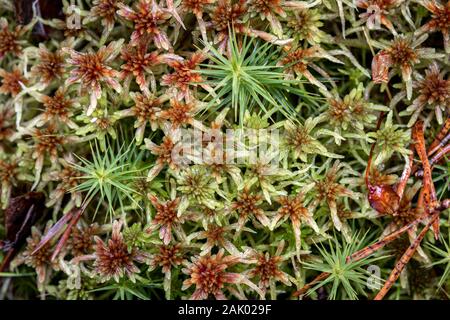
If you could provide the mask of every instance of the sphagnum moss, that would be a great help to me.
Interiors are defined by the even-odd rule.
[[[371,144],[375,144],[368,182],[393,189],[411,155],[411,133],[417,120],[424,120],[427,147],[442,124],[450,124],[449,35],[450,12],[448,0],[417,1],[361,0],[350,6],[346,1],[210,0],[157,1],[153,0],[86,0],[78,12],[63,0],[61,9],[68,19],[57,16],[49,18],[41,31],[36,24],[20,25],[25,20],[15,14],[13,0],[4,0],[0,12],[0,215],[7,223],[10,200],[34,189],[46,195],[47,218],[23,229],[24,244],[6,271],[21,273],[33,270],[37,273],[35,290],[19,276],[2,287],[10,298],[53,297],[60,299],[156,299],[155,288],[164,291],[167,299],[279,298],[292,295],[308,281],[315,279],[306,297],[316,299],[316,290],[329,299],[373,298],[376,294],[368,285],[369,266],[390,271],[395,262],[379,253],[356,262],[345,259],[373,239],[397,229],[423,214],[420,201],[422,163],[413,157],[413,174],[406,183],[406,190],[395,216],[382,216],[369,206],[364,178]],[[442,211],[439,242],[426,236],[413,259],[414,266],[428,266],[426,286],[409,267],[402,273],[413,289],[400,285],[388,299],[440,298],[437,288],[449,292],[449,236],[448,211]],[[73,221],[68,237],[56,259],[51,260],[58,236],[32,255],[51,227],[74,207],[86,206],[81,219]],[[439,164],[432,162],[432,175],[440,201],[449,197],[447,157],[441,157]],[[8,250],[16,229],[9,223],[0,228],[0,247]],[[386,248],[401,247],[400,255],[411,241],[404,237]],[[239,132],[242,139],[229,145],[226,139]],[[278,136],[257,136],[272,129]],[[408,231],[410,238],[419,232],[416,226]],[[195,148],[185,149],[189,137]],[[377,126],[380,111],[387,114]],[[256,157],[251,158],[252,152],[263,145]],[[442,147],[449,139],[442,134]],[[447,152],[448,144],[438,154]]]

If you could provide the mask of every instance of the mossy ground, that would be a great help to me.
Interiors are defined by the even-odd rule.
[[[354,263],[344,258],[423,214],[417,203],[422,178],[410,177],[401,209],[394,215],[380,216],[369,204],[364,177],[371,145],[375,143],[371,183],[393,185],[398,181],[411,151],[411,129],[418,119],[425,122],[425,138],[428,146],[448,118],[450,106],[449,54],[450,5],[449,1],[343,0],[292,1],[272,0],[185,0],[169,1],[91,0],[55,1],[51,11],[47,1],[38,1],[39,12],[17,10],[12,0],[0,0],[0,220],[4,223],[13,199],[33,190],[45,195],[44,217],[35,224],[0,282],[0,299],[135,299],[226,298],[287,299],[323,271],[332,274],[309,291],[305,299],[372,299],[418,230],[412,230],[370,257]],[[429,231],[419,249],[385,299],[448,299],[450,291],[450,237],[449,214],[447,209],[440,214],[440,240]],[[62,229],[38,252],[32,252],[57,221],[80,208],[84,210],[59,254],[52,260]],[[449,163],[445,158],[433,167],[432,177],[438,200],[449,198]],[[239,161],[224,161],[233,150],[223,149],[220,143],[227,132],[241,133]],[[181,161],[173,157],[192,132],[203,134],[203,141]],[[247,156],[254,147],[266,147],[254,158]],[[1,225],[0,240],[12,232]],[[255,143],[254,132],[276,134],[261,136]],[[382,112],[385,116],[377,130],[377,120]],[[418,155],[414,155],[414,165],[421,166]]]

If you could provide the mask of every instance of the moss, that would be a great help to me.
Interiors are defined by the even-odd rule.
[[[12,199],[34,189],[46,195],[46,218],[32,226],[23,225],[29,238],[7,271],[25,275],[31,270],[38,275],[34,285],[17,276],[1,292],[14,292],[17,299],[48,295],[61,299],[126,299],[165,298],[262,298],[351,299],[376,297],[370,270],[379,270],[379,278],[386,279],[396,263],[384,255],[392,249],[398,258],[424,225],[415,225],[399,241],[355,262],[346,258],[357,251],[422,214],[425,208],[420,198],[422,164],[411,143],[416,121],[424,121],[427,147],[443,124],[449,126],[449,10],[440,2],[356,1],[353,7],[338,1],[218,0],[161,1],[145,0],[85,0],[74,10],[67,1],[59,2],[68,20],[35,18],[27,25],[20,25],[10,0],[0,10],[0,221],[10,220]],[[448,210],[441,210],[439,241],[428,232],[388,299],[441,298],[449,289],[449,235]],[[407,163],[411,163],[413,173],[406,183],[405,195],[391,215],[373,210],[366,195],[377,186],[400,193],[396,186]],[[435,205],[447,205],[449,168],[445,158],[430,154],[437,197]],[[15,228],[8,222],[0,230],[5,249]],[[45,241],[36,263],[30,254],[43,236]],[[364,177],[372,145],[373,163],[366,187]],[[68,242],[60,242],[62,228],[69,223]],[[81,219],[71,220],[77,206],[82,208]],[[426,283],[420,279],[422,267],[426,267]]]

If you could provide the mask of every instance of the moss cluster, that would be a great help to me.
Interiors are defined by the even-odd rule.
[[[1,277],[15,276],[0,292],[0,299],[182,299],[270,299],[297,297],[300,289],[323,272],[330,275],[314,282],[302,299],[372,299],[410,242],[420,231],[420,225],[372,255],[356,262],[345,258],[423,214],[423,205],[417,201],[422,179],[419,175],[411,175],[399,210],[390,216],[372,209],[364,176],[373,144],[372,184],[395,185],[411,157],[412,129],[417,120],[424,121],[427,146],[449,120],[450,102],[449,58],[450,1],[340,0],[295,1],[271,0],[187,0],[167,1],[145,0],[55,0],[51,11],[46,0],[37,1],[40,10],[28,17],[21,16],[12,0],[0,0],[0,222],[0,238],[12,240],[7,216],[20,197],[33,190],[46,196],[44,215],[29,230],[28,237]],[[430,231],[388,295],[388,299],[448,299],[450,292],[450,231],[448,210],[442,211],[439,219],[441,236],[436,241]],[[449,165],[445,157],[433,166],[432,177],[438,200],[449,198]],[[229,135],[240,138],[231,148],[222,144]],[[413,165],[420,169],[420,157],[413,156]],[[426,279],[417,275],[420,267],[427,271]]]

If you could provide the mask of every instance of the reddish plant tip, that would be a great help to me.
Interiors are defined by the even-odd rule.
[[[450,107],[450,80],[444,79],[442,74],[440,72],[438,65],[434,63],[430,67],[429,69],[425,71],[425,78],[417,83],[417,88],[420,94],[418,98],[421,105],[427,104],[437,104],[445,106]]]
[[[42,79],[42,82],[47,85],[51,83],[55,79],[60,79],[64,72],[64,59],[60,51],[52,52],[48,51],[44,46],[39,49],[39,63],[31,69],[32,75],[36,78]]]
[[[18,166],[18,162],[16,161],[11,161],[11,162],[3,160],[0,159],[0,181],[6,183],[13,179],[17,170]]]
[[[207,230],[204,232],[208,242],[212,243],[216,245],[220,245],[223,240],[225,240],[225,236],[226,230],[224,227],[222,227],[215,225],[209,225]]]
[[[394,40],[391,46],[385,51],[389,54],[393,64],[399,67],[405,68],[410,66],[418,61],[418,57],[414,49],[412,48],[410,40],[403,38],[399,37]]]
[[[160,99],[156,98],[152,99],[152,97],[146,96],[139,93],[134,96],[135,105],[133,109],[135,114],[139,119],[143,121],[146,119],[155,120],[157,119],[157,115],[160,110],[160,106],[162,102]]]
[[[34,268],[36,271],[38,279],[38,283],[41,285],[44,283],[48,275],[52,268],[57,268],[56,264],[51,262],[52,249],[49,243],[45,245],[39,250],[35,253],[32,252],[37,248],[43,237],[41,232],[35,227],[33,227],[31,232],[31,236],[27,240],[27,244],[25,250],[19,258],[17,264],[19,264],[23,262],[27,265]],[[49,224],[48,224],[45,232],[49,228]]]
[[[169,66],[173,68],[176,71],[174,73],[163,75],[161,83],[162,85],[169,86],[173,88],[175,92],[180,91],[182,94],[177,96],[178,99],[185,98],[190,98],[190,94],[189,89],[190,86],[196,86],[204,81],[200,73],[194,71],[201,62],[207,58],[203,53],[199,52],[193,54],[190,59],[185,60],[181,61],[174,60],[168,62]]]
[[[236,3],[234,3],[230,0],[219,0],[215,9],[212,15],[212,24],[215,30],[219,32],[218,41],[224,40],[228,35],[229,27],[233,29],[237,33],[243,32],[245,27],[242,20],[245,13],[247,9],[246,6],[246,1],[240,0]]]
[[[171,45],[166,34],[160,29],[160,25],[166,22],[171,16],[171,14],[162,10],[154,0],[140,0],[134,10],[124,5],[119,5],[120,9],[118,14],[131,21],[134,23],[134,31],[131,36],[131,42],[133,45],[137,45],[141,43],[147,43],[149,39],[153,39],[155,46],[167,50],[171,47]]]
[[[292,219],[300,220],[309,216],[308,210],[304,207],[303,202],[303,197],[304,196],[300,195],[296,197],[280,196],[277,201],[282,205],[278,210],[278,213],[284,216],[288,216]]]
[[[117,75],[116,72],[105,65],[105,57],[96,53],[88,53],[84,54],[76,54],[72,55],[71,63],[77,67],[72,73],[72,77],[70,80],[69,84],[80,79],[84,86],[95,89],[99,86],[99,82],[110,77],[113,77]]]
[[[371,6],[376,6],[381,9],[384,10],[394,7],[401,3],[401,0],[358,0],[357,2],[357,6],[366,9]]]
[[[191,263],[187,263],[187,267],[182,271],[191,277],[183,282],[183,291],[192,285],[195,285],[195,290],[191,297],[191,299],[197,300],[206,299],[211,295],[218,299],[224,299],[224,295],[223,290],[226,284],[238,283],[241,277],[237,274],[228,272],[225,270],[239,262],[239,258],[232,256],[224,256],[224,251],[222,250],[217,254],[194,257]]]
[[[175,100],[171,100],[171,108],[164,110],[160,112],[160,117],[163,119],[169,120],[173,127],[176,128],[185,124],[191,124],[193,120],[193,111],[195,111],[195,107],[194,103],[183,103]]]
[[[175,142],[169,136],[165,136],[160,146],[153,146],[152,145],[151,150],[153,154],[157,155],[157,162],[161,165],[165,164],[166,163],[170,166],[175,166],[175,164],[172,157],[172,152],[175,146]]]
[[[440,4],[439,2],[433,0],[433,1],[425,1],[425,7],[432,13],[432,17],[430,21],[425,25],[425,29],[430,31],[434,31],[438,30],[442,32],[448,41],[450,26],[450,3],[448,0],[446,4]]]
[[[19,25],[12,31],[8,28],[8,23],[5,18],[1,18],[0,21],[0,61],[6,54],[11,53],[17,55],[21,54],[22,48],[19,42],[19,38],[22,33],[22,29]]]
[[[126,46],[122,51],[121,56],[124,62],[121,67],[120,78],[125,79],[128,77],[133,76],[136,78],[136,82],[140,87],[142,91],[146,90],[148,86],[145,76],[149,69],[151,67],[161,63],[162,61],[161,57],[155,52],[147,53],[147,46],[141,44],[136,47]]]
[[[160,202],[154,195],[149,195],[149,199],[156,210],[156,214],[152,221],[151,226],[149,232],[159,227],[159,234],[165,245],[169,244],[172,238],[172,229],[182,222],[184,218],[178,217],[178,207],[181,199],[178,198],[164,202]]]
[[[285,13],[283,9],[282,8],[282,1],[280,0],[252,0],[247,2],[250,9],[255,11],[267,17],[275,13],[281,15],[285,15]]]
[[[307,70],[308,64],[307,59],[314,57],[315,53],[315,47],[305,49],[299,48],[289,52],[287,54],[281,61],[282,64],[286,66],[287,71],[291,70],[299,74],[303,74]]]
[[[87,115],[91,115],[94,111],[97,105],[97,100],[102,96],[102,89],[101,84],[104,83],[109,87],[120,93],[122,88],[118,80],[120,73],[109,66],[109,64],[120,52],[120,47],[123,43],[123,39],[118,41],[112,41],[106,46],[101,47],[97,52],[78,52],[72,49],[65,49],[71,55],[67,62],[73,68],[70,72],[70,76],[65,83],[67,87],[76,82],[82,83],[80,89],[83,93],[90,92],[90,103],[87,111]]]
[[[182,0],[182,1],[181,5],[183,10],[187,11],[192,13],[198,17],[202,17],[204,10],[206,6],[215,2],[217,0]]]
[[[120,230],[123,223],[116,220],[113,224],[112,235],[106,244],[99,237],[95,236],[95,253],[96,259],[94,263],[95,269],[103,281],[106,281],[113,278],[117,283],[122,276],[126,275],[131,278],[133,278],[134,274],[139,272],[139,268],[134,263],[135,260],[140,261],[138,253],[134,248],[130,252],[127,246],[123,239],[123,236]]]
[[[70,119],[71,112],[70,111],[73,105],[73,100],[66,98],[67,94],[63,89],[58,89],[53,96],[43,96],[43,103],[45,110],[43,114],[46,121],[54,118],[58,118],[63,122],[67,123]]]
[[[112,29],[114,25],[116,12],[119,8],[119,4],[121,4],[124,2],[121,0],[94,0],[94,5],[91,10],[92,14],[95,16],[102,18],[104,24],[108,29]]]
[[[14,114],[14,110],[12,108],[8,108],[2,107],[4,108],[0,108],[0,146],[2,142],[7,140],[14,132],[14,125],[12,121],[10,120],[13,118]]]
[[[238,197],[237,201],[233,202],[232,206],[232,210],[238,211],[239,215],[247,217],[251,214],[255,214],[259,213],[263,210],[258,207],[262,199],[262,195],[256,195],[250,194],[248,188],[245,188],[241,194]]]
[[[86,227],[79,227],[73,228],[72,234],[71,236],[70,245],[72,252],[75,257],[85,255],[91,253],[94,247],[94,237],[99,231],[99,227],[96,223]]]
[[[174,245],[165,245],[159,246],[159,252],[155,254],[151,260],[150,265],[154,267],[159,266],[161,267],[163,272],[166,273],[170,271],[173,265],[174,267],[181,265],[183,258],[182,249],[180,244],[176,244]]]
[[[268,254],[258,253],[257,263],[254,269],[250,273],[252,277],[256,276],[260,278],[259,285],[262,288],[268,288],[272,279],[277,279],[285,283],[290,283],[285,273],[281,271],[279,267],[282,261],[283,261],[282,257],[278,256],[271,256]]]
[[[33,136],[36,142],[35,153],[38,157],[48,153],[53,160],[57,160],[58,148],[59,150],[63,144],[64,146],[64,137],[58,134],[57,130],[54,126],[50,126],[43,129],[35,129]]]
[[[8,94],[14,97],[19,94],[22,90],[20,83],[27,85],[28,81],[22,74],[21,70],[15,67],[12,72],[8,72],[0,68],[0,76],[2,80],[0,88],[0,93],[4,94]]]

